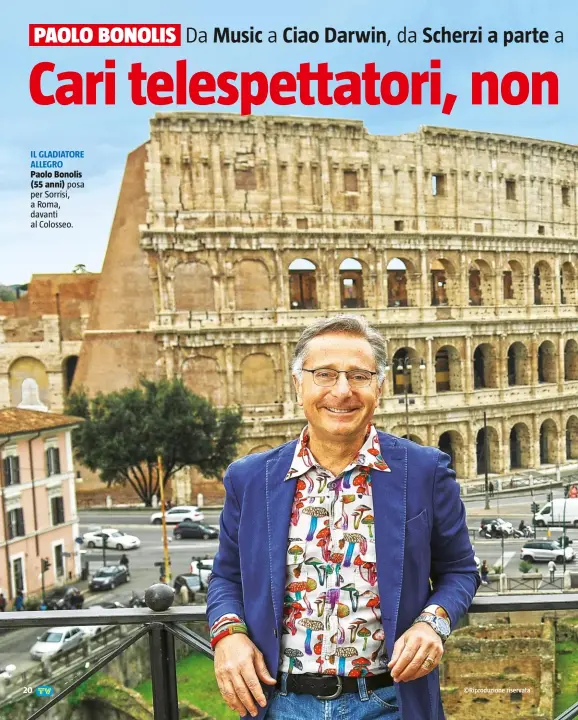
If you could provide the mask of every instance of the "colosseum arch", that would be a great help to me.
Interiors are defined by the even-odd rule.
[[[181,366],[181,377],[185,385],[194,393],[209,400],[214,404],[219,406],[223,406],[227,404],[226,391],[226,379],[224,375],[221,371],[218,363],[214,358],[207,356],[200,356],[196,356],[185,359]]]
[[[549,263],[543,260],[536,263],[534,270],[534,305],[554,305],[554,292],[552,271]]]
[[[213,279],[210,267],[207,263],[198,261],[177,264],[174,273],[174,285],[175,307],[176,311],[203,312],[215,310],[215,303]]]
[[[50,391],[48,375],[46,368],[42,362],[32,357],[20,357],[11,364],[8,371],[10,399],[11,406],[16,407],[24,404],[28,407],[35,407],[42,410],[50,407]]]
[[[578,459],[578,416],[572,414],[568,419],[566,424],[565,433],[566,457],[567,460]]]
[[[342,261],[339,268],[340,304],[341,308],[361,308],[365,307],[364,298],[363,275],[363,267],[360,261],[354,258],[350,257]]]
[[[474,389],[494,388],[498,388],[497,363],[497,357],[496,348],[489,343],[482,343],[475,348],[473,356],[473,369]]]
[[[540,426],[539,436],[540,464],[555,464],[558,460],[558,430],[555,422],[551,419],[547,419]]]
[[[578,344],[575,339],[571,339],[566,342],[564,349],[564,380],[569,381],[573,381],[578,380]]]
[[[396,257],[389,260],[387,266],[388,292],[388,307],[405,307],[410,306],[414,307],[419,304],[417,296],[418,290],[417,276],[414,264],[408,259],[404,257]]]
[[[548,340],[541,343],[538,349],[538,383],[556,383],[556,351],[553,342]]]
[[[566,262],[562,264],[560,271],[560,303],[563,304],[574,305],[578,304],[578,291],[575,270],[571,262]]]
[[[292,261],[289,267],[289,278],[290,308],[295,310],[300,309],[317,309],[318,305],[317,294],[316,272],[317,268],[315,264],[309,260],[304,258],[299,258]]]
[[[487,425],[486,429],[481,428],[476,435],[476,471],[478,475],[486,473],[486,432],[487,434],[487,443],[488,473],[500,473],[500,449],[499,436],[497,430],[492,425]]]
[[[526,300],[526,291],[525,272],[521,263],[516,260],[510,260],[504,265],[502,273],[502,282],[503,294],[502,299],[507,304],[512,303],[521,303],[525,304]]]
[[[531,455],[531,447],[530,432],[527,425],[523,422],[519,422],[512,427],[509,434],[510,452],[510,469],[526,469],[530,467]]]
[[[469,306],[494,305],[493,275],[491,268],[487,261],[481,259],[477,259],[470,264],[469,273]]]
[[[454,267],[452,263],[446,259],[442,258],[434,259],[430,264],[431,292],[431,306],[440,306],[455,305],[457,292],[456,283],[456,275]]]
[[[64,390],[64,394],[68,395],[72,386],[73,381],[78,361],[78,356],[74,355],[65,358],[62,363],[62,369],[64,382],[63,384]]]
[[[423,386],[423,371],[420,367],[421,361],[415,349],[410,347],[401,347],[394,353],[392,361],[392,372],[393,394],[404,394],[406,382],[408,393],[415,394],[421,394]],[[404,373],[404,367],[410,366],[407,373]]]
[[[517,341],[510,345],[508,349],[507,364],[508,386],[525,385],[530,385],[530,367],[528,350],[523,342]]]
[[[271,310],[274,305],[272,295],[271,282],[268,269],[265,263],[259,260],[249,259],[244,259],[234,264],[235,309],[239,311],[260,310]]]
[[[438,442],[438,449],[450,456],[450,467],[455,471],[458,478],[462,478],[466,477],[465,462],[464,443],[462,435],[456,429],[443,432],[439,437]]]
[[[435,359],[435,367],[436,389],[436,393],[449,392],[458,392],[463,390],[463,385],[461,369],[461,361],[459,352],[453,345],[445,345],[436,352]]]
[[[279,400],[277,384],[277,375],[273,359],[265,353],[255,353],[246,356],[241,363],[241,396],[243,405],[261,405],[274,403]]]

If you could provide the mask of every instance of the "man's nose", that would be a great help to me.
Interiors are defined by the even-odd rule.
[[[333,388],[333,394],[340,395],[347,395],[351,394],[351,387],[345,373],[340,373],[335,384]]]

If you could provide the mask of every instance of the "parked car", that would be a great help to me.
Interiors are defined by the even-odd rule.
[[[102,566],[92,578],[89,584],[89,589],[94,591],[103,590],[110,590],[122,583],[130,582],[130,575],[127,568],[123,565]]]
[[[197,522],[187,519],[185,519],[174,528],[173,535],[176,540],[183,538],[188,539],[201,539],[206,540],[211,539],[215,539],[219,537],[219,532],[216,528]]]
[[[175,506],[165,512],[165,521],[169,524],[177,524],[186,519],[197,522],[204,520],[204,515],[197,506]],[[150,522],[155,525],[160,525],[162,522],[162,512],[156,512],[151,515]]]
[[[30,651],[31,659],[38,660],[55,655],[56,653],[76,647],[82,643],[87,638],[80,627],[53,627],[45,632],[37,638],[37,642],[33,645]]]
[[[489,519],[483,518],[480,523],[479,536],[489,538],[494,537],[498,538],[505,537],[509,537],[513,535],[514,529],[512,523],[505,521],[501,518],[491,518]]]
[[[49,610],[57,610],[82,609],[84,602],[84,596],[78,588],[69,586],[60,586],[54,588],[47,593],[45,597],[47,608]]]
[[[520,551],[520,558],[529,562],[549,561],[553,560],[557,563],[563,563],[565,554],[567,562],[572,562],[575,558],[575,551],[570,547],[562,548],[556,541],[544,540],[532,540],[524,544]]]
[[[195,598],[195,594],[202,591],[202,586],[200,577],[198,574],[186,573],[177,576],[174,581],[174,588],[177,595],[179,594],[182,586],[184,585],[188,588],[189,594],[189,602],[193,602]]]
[[[107,548],[121,550],[135,549],[141,546],[140,539],[134,535],[130,535],[113,528],[104,528],[100,530],[86,533],[82,536],[83,542],[89,548],[102,548],[105,536],[106,538]]]

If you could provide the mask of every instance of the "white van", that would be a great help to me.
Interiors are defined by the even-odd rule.
[[[578,498],[559,498],[547,503],[535,516],[537,526],[543,527],[551,525],[561,526],[562,525],[578,527]]]

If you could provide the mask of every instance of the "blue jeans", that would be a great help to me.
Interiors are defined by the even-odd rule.
[[[383,718],[390,720],[401,720],[394,686],[385,687],[372,691],[367,691],[365,678],[358,678],[358,693],[346,693],[333,700],[318,700],[314,695],[286,693],[287,672],[282,674],[281,687],[276,689],[264,720],[329,720],[377,720]]]

